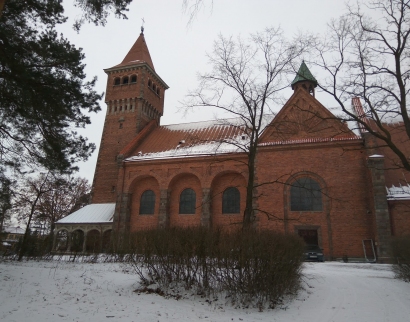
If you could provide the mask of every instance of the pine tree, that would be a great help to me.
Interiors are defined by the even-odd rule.
[[[0,166],[20,170],[29,165],[36,164],[51,170],[70,172],[75,169],[74,163],[88,158],[95,148],[94,144],[88,143],[87,139],[78,134],[75,129],[90,124],[90,118],[86,113],[100,111],[98,102],[102,97],[93,90],[96,79],[85,81],[84,65],[82,61],[85,55],[61,35],[56,32],[55,27],[66,20],[60,1],[29,1],[7,0],[0,21]]]

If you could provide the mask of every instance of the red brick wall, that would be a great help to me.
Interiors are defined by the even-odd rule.
[[[130,193],[132,193],[131,206],[130,227],[130,231],[142,230],[154,228],[158,227],[158,216],[160,197],[160,191],[158,182],[155,178],[151,177],[141,177],[134,180],[131,188]],[[139,214],[141,195],[145,190],[152,190],[155,194],[155,209],[153,215],[146,215],[148,214],[141,215]]]
[[[121,150],[136,134],[135,124],[137,118],[134,112],[126,111],[111,114],[106,116],[102,138],[94,177],[94,181],[92,203],[99,203],[116,202],[116,193],[118,190],[117,184],[119,167],[116,158]],[[122,128],[120,128],[120,123],[122,123]],[[125,121],[120,122],[121,118]]]
[[[137,134],[152,119],[159,119],[163,112],[163,108],[165,89],[152,73],[150,73],[146,67],[139,67],[124,69],[108,73],[107,88],[106,94],[107,112],[94,177],[92,197],[92,203],[106,203],[115,202],[119,188],[117,184],[119,167],[116,158],[119,153]],[[160,95],[157,95],[152,89],[148,88],[148,78],[154,81],[156,85],[160,87]],[[129,84],[122,84],[122,80],[124,76],[129,76]],[[137,75],[137,82],[134,84],[130,83],[132,75]],[[121,85],[114,85],[114,78],[121,78]]]
[[[169,215],[170,227],[177,226],[196,226],[200,225],[200,220],[202,209],[202,189],[201,184],[199,178],[192,174],[185,173],[187,174],[180,174],[175,177],[170,184],[169,189],[170,200],[169,211]],[[179,204],[180,196],[183,190],[188,188],[193,189],[196,194],[196,205],[195,214],[179,214]]]
[[[212,226],[215,227],[236,228],[242,224],[243,218],[243,213],[245,208],[246,198],[246,181],[244,177],[239,173],[231,172],[227,172],[229,173],[224,173],[215,177],[212,183],[211,190],[211,218]],[[222,214],[222,197],[224,190],[229,187],[235,187],[239,190],[240,194],[240,212],[236,214]]]
[[[372,207],[367,194],[369,187],[366,182],[366,170],[364,162],[363,151],[359,145],[341,147],[337,145],[328,145],[322,144],[315,147],[306,145],[297,147],[281,148],[268,148],[259,154],[257,171],[258,183],[272,182],[257,189],[260,196],[258,202],[259,208],[269,214],[260,212],[258,216],[258,227],[262,229],[275,229],[292,233],[302,228],[311,227],[318,230],[319,236],[319,243],[324,249],[327,256],[333,254],[333,257],[340,257],[344,255],[359,257],[363,257],[362,239],[374,238],[372,228],[373,216],[367,212]],[[322,212],[290,212],[290,196],[288,184],[292,184],[293,178],[297,174],[304,176],[310,176],[320,184],[325,189],[322,197],[324,207]]]
[[[399,186],[399,184],[406,185],[410,180],[410,172],[404,169],[401,163],[399,158],[391,149],[387,147],[385,143],[380,140],[377,140],[377,144],[382,147],[375,150],[374,153],[380,154],[384,156],[385,169],[385,173],[386,183],[387,187],[391,187],[392,185]],[[392,137],[392,140],[403,153],[408,157],[410,157],[410,141],[405,132],[404,124],[399,124],[385,125],[389,131]]]
[[[392,225],[392,234],[395,236],[410,235],[410,201],[389,201],[389,206]]]
[[[258,155],[257,170],[258,184],[265,184],[257,189],[258,198],[257,207],[262,210],[257,215],[257,228],[274,230],[291,233],[296,233],[298,229],[306,229],[310,227],[318,230],[320,243],[327,256],[340,257],[347,255],[351,257],[363,257],[362,239],[374,239],[374,215],[372,211],[372,201],[369,197],[369,188],[364,152],[360,143],[345,144],[343,147],[339,144],[328,143],[298,146],[274,147],[264,147]],[[132,191],[132,183],[135,178],[148,173],[155,177],[160,189],[169,189],[169,212],[170,226],[178,225],[183,226],[200,225],[202,189],[211,188],[211,220],[213,228],[220,225],[227,227],[241,221],[245,204],[245,193],[246,173],[240,163],[233,160],[218,163],[212,158],[187,158],[185,159],[127,163],[124,186],[126,191]],[[288,186],[297,174],[310,176],[319,182],[324,189],[323,200],[323,212],[290,212]],[[233,215],[221,214],[222,200],[221,192],[228,187],[238,185],[241,195],[241,213]],[[197,196],[197,209],[194,215],[179,215],[179,195],[186,188],[195,189]],[[137,222],[133,221],[132,230],[143,229]],[[131,218],[135,218],[136,207],[133,202]]]

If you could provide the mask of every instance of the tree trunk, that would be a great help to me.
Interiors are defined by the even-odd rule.
[[[6,0],[0,0],[0,17],[1,19],[4,8]]]
[[[252,223],[254,219],[254,211],[253,204],[254,194],[255,172],[255,166],[256,152],[257,142],[253,142],[250,147],[248,155],[248,180],[246,190],[246,202],[243,219],[243,230],[248,230],[252,227]]]
[[[38,197],[37,197],[33,205],[32,205],[25,232],[19,252],[18,262],[19,261],[21,261],[26,250],[27,245],[27,241],[30,233],[30,226],[33,214],[34,214],[35,208],[36,202],[37,204]]]

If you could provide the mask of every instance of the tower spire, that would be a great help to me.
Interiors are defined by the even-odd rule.
[[[314,88],[316,88],[318,84],[317,80],[314,77],[303,60],[295,78],[294,79],[291,84],[292,89],[295,90],[300,87],[301,87],[307,90],[314,96],[315,96]]]
[[[124,58],[120,65],[114,66],[116,67],[126,65],[141,63],[147,63],[155,72],[155,70],[148,48],[145,39],[143,31],[144,31],[144,27],[142,26],[141,28],[141,32],[138,38],[127,54]]]

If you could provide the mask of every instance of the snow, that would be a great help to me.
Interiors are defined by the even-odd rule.
[[[125,161],[137,161],[175,158],[184,157],[191,157],[206,156],[229,153],[236,153],[245,151],[239,147],[234,144],[240,140],[238,140],[233,143],[221,142],[209,142],[200,144],[196,144],[191,146],[176,146],[175,149],[159,152],[142,154],[138,153],[138,155],[125,159]],[[244,143],[241,142],[241,145],[245,145],[246,142]]]
[[[399,187],[392,185],[392,187],[388,188],[386,186],[387,194],[387,199],[390,200],[410,200],[410,184],[406,185],[408,186],[404,186],[400,185]]]
[[[18,226],[19,227],[8,226],[4,226],[3,229],[4,232],[11,234],[23,234],[25,233],[25,229],[23,229]]]
[[[62,219],[56,222],[57,224],[76,223],[105,223],[112,222],[115,209],[115,203],[106,203],[104,204],[91,204],[84,207]]]
[[[0,320],[5,322],[44,321],[177,321],[185,322],[202,321],[226,322],[231,321],[266,321],[297,322],[314,320],[318,322],[408,321],[410,314],[410,284],[394,278],[388,264],[359,264],[334,262],[320,263],[304,263],[304,288],[293,300],[289,300],[274,310],[267,310],[260,312],[256,309],[236,309],[220,300],[209,305],[202,297],[185,296],[178,300],[173,298],[167,299],[159,295],[134,292],[138,285],[138,278],[130,271],[124,271],[126,267],[118,263],[76,263],[59,261],[41,262],[18,262],[2,261],[0,265]]]
[[[239,122],[240,119],[236,119],[231,119],[229,120],[233,123],[225,123],[224,121],[218,120],[212,120],[196,122],[182,123],[176,124],[164,125],[163,127],[168,129],[172,131],[188,131],[186,132],[205,129],[211,127],[222,126],[229,126],[230,124],[237,125],[242,125],[240,124],[236,124],[235,120]]]

